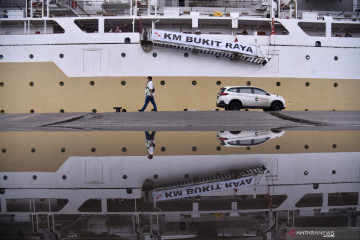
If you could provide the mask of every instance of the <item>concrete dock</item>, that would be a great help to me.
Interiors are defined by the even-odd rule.
[[[110,131],[136,131],[149,130],[172,131],[189,131],[248,130],[285,129],[290,130],[360,130],[360,111],[290,111],[272,112],[250,111],[202,111],[160,112],[122,112],[100,113],[52,113],[30,114],[0,114],[0,131]]]

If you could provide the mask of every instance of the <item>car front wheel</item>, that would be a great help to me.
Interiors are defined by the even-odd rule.
[[[274,102],[271,106],[271,110],[274,111],[281,111],[283,107],[281,103],[279,102]]]
[[[240,102],[232,102],[229,106],[229,110],[234,111],[240,111],[240,110],[242,106]]]

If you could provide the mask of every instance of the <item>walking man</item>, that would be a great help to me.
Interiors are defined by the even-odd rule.
[[[145,92],[145,102],[143,108],[138,110],[139,112],[143,112],[146,108],[149,102],[150,100],[154,108],[150,111],[157,111],[157,107],[154,98],[154,93],[155,89],[152,81],[152,77],[150,76],[147,77],[147,82]]]

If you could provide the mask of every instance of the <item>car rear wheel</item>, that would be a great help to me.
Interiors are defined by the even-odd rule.
[[[232,102],[229,106],[229,110],[234,111],[240,111],[240,110],[242,106],[240,102]]]
[[[283,103],[278,102],[274,102],[271,106],[271,110],[274,111],[281,111],[283,107],[282,104]]]

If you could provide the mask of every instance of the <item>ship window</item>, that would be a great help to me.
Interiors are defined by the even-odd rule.
[[[127,32],[133,32],[133,29],[132,20],[124,19],[105,19],[104,24],[104,29],[105,33],[110,33]]]
[[[299,22],[298,25],[307,35],[312,36],[325,36],[325,31],[326,27],[325,23],[321,23],[305,22]]]
[[[39,34],[52,34],[63,33],[65,32],[63,28],[55,21],[51,20],[32,20],[28,21],[1,21],[0,24],[0,34],[13,35]]]
[[[84,32],[89,33],[97,33],[98,31],[98,20],[96,19],[82,19],[80,20],[78,19],[73,22]]]
[[[297,202],[295,206],[298,207],[318,207],[322,206],[322,197],[323,197],[321,193],[317,194],[308,194],[304,196]]]
[[[334,37],[338,35],[342,37],[360,37],[360,28],[359,24],[339,23],[332,23],[332,35],[330,35]]]
[[[336,206],[353,205],[357,205],[358,203],[358,193],[356,192],[338,192],[336,193],[329,193],[328,196],[328,205],[331,206]]]
[[[78,211],[81,212],[101,212],[101,199],[88,199],[79,207]]]

